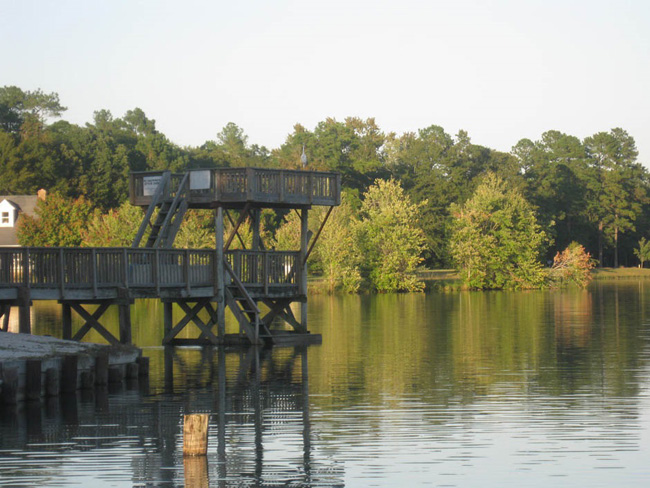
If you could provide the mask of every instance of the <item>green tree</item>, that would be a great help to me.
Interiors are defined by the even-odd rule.
[[[418,216],[421,208],[426,205],[426,201],[414,204],[397,181],[378,179],[365,193],[361,208],[360,238],[364,261],[371,287],[379,292],[423,291],[424,286],[415,274],[417,266],[421,263],[425,240],[423,232],[418,225]]]
[[[0,129],[16,134],[22,129],[25,122],[37,123],[43,125],[47,117],[58,117],[68,108],[61,106],[58,94],[54,93],[47,94],[38,89],[34,91],[24,91],[18,87],[14,86],[5,86],[0,89]]]
[[[545,272],[539,259],[546,236],[537,222],[533,209],[520,192],[508,186],[504,180],[492,173],[488,173],[471,198],[462,205],[453,205],[451,210],[454,217],[451,245],[451,251],[465,285],[472,289],[533,288],[542,286],[545,281]]]
[[[362,261],[362,254],[359,241],[359,221],[348,197],[344,194],[341,205],[334,209],[324,228],[314,249],[315,259],[319,264],[330,293],[340,290],[346,293],[354,293],[358,291],[362,281],[360,268]],[[324,217],[324,212],[321,206],[316,213],[320,221]]]
[[[209,210],[191,210],[186,213],[174,242],[174,247],[188,249],[215,249],[216,243],[215,229],[213,211]]]
[[[613,267],[618,267],[619,261],[618,257],[619,237],[622,233],[635,230],[635,222],[641,211],[641,204],[647,200],[647,188],[643,181],[646,171],[635,161],[638,154],[634,139],[620,128],[614,128],[609,133],[601,132],[585,139],[584,143],[590,160],[589,173],[587,210],[592,221],[596,222],[598,227],[598,261],[603,267],[603,249],[607,240],[614,249]]]
[[[59,246],[72,247],[81,245],[84,233],[93,214],[93,206],[82,197],[72,200],[56,194],[50,194],[45,201],[38,201],[34,217],[23,215],[19,221],[17,231],[19,243],[23,246]]]
[[[639,260],[641,269],[644,267],[644,262],[650,260],[650,242],[645,239],[646,238],[641,238],[638,242],[638,248],[634,249],[633,251],[635,255]]]
[[[534,143],[527,139],[520,140],[512,149],[512,153],[517,158],[522,169],[525,183],[524,193],[529,202],[537,208],[539,222],[555,243],[557,248],[562,249],[575,240],[582,242],[588,241],[591,227],[584,211],[586,205],[585,176],[587,158],[584,146],[578,138],[554,130],[543,133],[541,139]],[[546,258],[551,259],[556,251],[551,248]]]
[[[132,244],[144,215],[142,209],[131,205],[127,201],[118,208],[110,210],[104,214],[96,210],[88,223],[87,227],[82,233],[82,245],[92,247],[128,247]]]

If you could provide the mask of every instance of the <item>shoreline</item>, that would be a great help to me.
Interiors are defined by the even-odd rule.
[[[46,397],[53,397],[83,389],[90,389],[103,386],[109,383],[121,383],[124,379],[148,376],[148,358],[143,358],[140,349],[134,346],[121,345],[113,346],[64,340],[51,337],[2,331],[0,335],[0,404],[13,405],[27,401],[39,402]]]

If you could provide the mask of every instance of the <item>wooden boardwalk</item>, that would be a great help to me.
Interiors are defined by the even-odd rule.
[[[215,271],[218,253],[214,250],[179,249],[27,247],[21,248],[0,249],[0,300],[18,300],[20,292],[28,291],[31,300],[75,300],[116,299],[126,291],[131,298],[190,298],[213,297],[220,287]],[[225,261],[239,280],[254,296],[298,296],[299,284],[303,278],[299,264],[299,252],[257,251],[235,250],[224,253]],[[221,286],[233,286],[233,277],[228,274]]]
[[[31,328],[29,308],[34,300],[58,300],[63,308],[63,338],[80,340],[93,328],[110,343],[131,343],[130,305],[138,298],[158,298],[164,303],[164,344],[278,343],[303,340],[307,342],[321,339],[310,335],[306,327],[307,259],[333,207],[340,204],[340,175],[333,173],[249,168],[190,170],[183,174],[173,174],[169,171],[132,173],[130,181],[130,199],[132,204],[146,207],[145,217],[130,248],[0,248],[0,327],[7,330],[11,307],[18,307],[20,332],[29,332]],[[293,251],[273,251],[265,247],[260,234],[260,212],[262,208],[296,209],[301,219],[300,249]],[[213,250],[173,249],[172,244],[188,209],[214,209],[216,246]],[[308,212],[313,204],[331,207],[313,239],[307,227]],[[115,337],[99,322],[102,315],[112,304],[119,307],[120,333]],[[243,243],[238,230],[246,219],[250,220],[253,237],[252,249],[229,250],[236,237]],[[225,309],[230,309],[240,327],[239,334],[225,335]],[[200,334],[196,339],[179,339],[178,334],[191,322],[198,327]],[[86,323],[73,335],[71,316],[73,309]],[[179,306],[186,314],[176,325],[172,321],[172,304]],[[230,220],[233,228],[224,240],[224,215]],[[300,319],[295,317],[290,305],[295,302],[301,303]],[[278,320],[288,324],[291,330],[272,328]],[[206,322],[197,315],[204,309],[210,318]],[[99,305],[92,313],[85,309],[86,305]],[[264,314],[259,304],[264,304],[267,310]]]

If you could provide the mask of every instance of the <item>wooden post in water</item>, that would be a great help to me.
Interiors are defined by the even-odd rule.
[[[183,437],[183,456],[205,456],[207,453],[208,437],[208,424],[209,414],[190,414],[184,416]]]
[[[224,240],[223,209],[220,205],[215,211],[216,245],[216,277],[215,275],[216,285],[217,315],[217,323],[218,337],[223,341],[225,334],[225,291],[224,287],[225,283],[224,274]]]

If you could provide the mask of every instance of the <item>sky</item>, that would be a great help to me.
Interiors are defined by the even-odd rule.
[[[297,122],[311,130],[328,116],[343,121],[347,116],[373,117],[384,132],[413,132],[431,125],[440,125],[451,135],[465,129],[473,143],[508,152],[522,137],[537,141],[546,130],[557,130],[582,138],[620,126],[636,139],[640,162],[650,167],[650,6],[648,0],[435,0],[311,1],[211,0],[0,0],[0,86],[15,85],[23,89],[58,93],[62,104],[68,108],[62,118],[81,125],[92,121],[95,110],[108,109],[116,118],[138,106],[174,144],[194,147],[214,138],[229,121],[243,128],[249,143],[275,148],[283,144]]]

